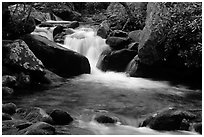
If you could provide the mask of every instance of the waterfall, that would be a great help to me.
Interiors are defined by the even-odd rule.
[[[74,30],[76,32],[70,35],[67,35],[64,42],[64,47],[70,49],[79,53],[87,57],[90,63],[91,67],[91,71],[92,75],[94,73],[100,72],[99,71],[96,67],[97,62],[99,57],[101,53],[108,45],[106,45],[105,40],[98,36],[96,34],[93,29],[89,28],[82,28]]]

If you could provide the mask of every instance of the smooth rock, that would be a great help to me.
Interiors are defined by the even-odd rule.
[[[61,110],[55,109],[57,110],[53,110],[50,115],[55,123],[55,124],[60,125],[66,125],[73,121],[73,118],[66,112]]]
[[[53,72],[62,77],[70,77],[82,74],[89,74],[90,72],[90,65],[88,59],[84,56],[78,53],[68,49],[64,48],[61,46],[47,39],[40,36],[34,35],[27,35],[23,37],[23,38],[28,45],[29,47],[40,60],[42,61],[46,68]]]
[[[95,120],[99,123],[108,124],[106,123],[114,124],[119,121],[118,120],[118,119],[114,117],[103,115],[101,115],[95,118]]]

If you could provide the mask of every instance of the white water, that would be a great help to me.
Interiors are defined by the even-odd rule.
[[[113,91],[117,91],[117,89],[119,93],[122,90],[126,91],[130,91],[136,94],[144,94],[150,96],[156,92],[162,92],[162,94],[168,94],[172,95],[183,96],[183,92],[180,87],[178,91],[176,88],[169,85],[168,82],[160,81],[153,81],[148,79],[140,78],[127,77],[124,73],[106,72],[101,71],[96,68],[96,64],[101,53],[108,45],[105,44],[105,40],[100,37],[96,36],[96,34],[93,29],[89,28],[81,28],[79,29],[75,30],[74,29],[75,33],[66,36],[66,37],[63,47],[73,50],[86,56],[89,60],[91,67],[91,75],[86,74],[82,75],[70,80],[72,82],[77,85],[78,84],[87,84],[85,85],[93,84],[96,86],[104,87],[108,87],[109,89],[113,89]],[[119,124],[107,125],[98,123],[92,119],[92,118],[88,120],[83,118],[78,120],[78,126],[92,131],[96,134],[107,135],[115,134],[122,135],[132,135],[130,134],[139,135],[153,135],[182,134],[197,134],[192,132],[182,131],[162,132],[156,131],[146,127],[139,128],[134,125],[123,125]],[[147,90],[139,90],[142,89],[161,89],[161,88],[166,90],[153,90],[155,91]],[[185,88],[182,89],[186,90]],[[49,37],[51,36],[46,36]],[[89,86],[92,87],[94,86]]]
[[[138,93],[139,90],[135,89],[150,88],[166,88],[166,89],[170,87],[167,82],[162,82],[154,81],[142,78],[138,78],[128,77],[123,73],[107,72],[102,72],[96,68],[96,64],[101,53],[108,45],[105,44],[105,40],[95,34],[94,30],[87,28],[82,28],[74,31],[76,32],[70,35],[67,35],[63,46],[66,48],[70,49],[82,54],[87,57],[90,63],[91,67],[91,75],[82,75],[77,77],[72,81],[79,82],[87,82],[87,84],[91,82],[96,84],[100,84],[114,89],[118,88],[119,89],[131,90]],[[87,129],[92,131],[96,134],[107,135],[134,135],[143,135],[141,134],[150,135],[155,135],[178,134],[196,134],[196,133],[184,131],[163,132],[159,132],[146,127],[139,128],[128,125],[114,124],[116,125],[106,125],[98,123],[92,119],[92,120],[87,122],[83,120],[79,120],[79,127]],[[178,95],[182,96],[183,92],[179,92],[174,90],[168,90],[166,94]]]

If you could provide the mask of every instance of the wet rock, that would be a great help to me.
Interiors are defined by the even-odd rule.
[[[42,76],[44,76],[45,72],[44,71],[44,66],[41,61],[37,58],[29,48],[26,43],[22,40],[18,39],[19,40],[11,41],[3,41],[2,47],[3,55],[3,61],[2,59],[3,64],[11,67],[16,69],[16,71],[23,71],[28,72],[33,75]]]
[[[193,124],[193,129],[197,132],[201,134],[202,134],[202,122],[198,123]]]
[[[193,114],[189,112],[173,108],[170,108],[166,110],[162,110],[162,111],[155,114],[145,119],[140,125],[140,127],[148,126],[149,127],[155,130],[167,130],[165,131],[174,130],[178,130],[182,129],[183,122],[185,121],[185,122],[196,118],[197,117]],[[186,128],[187,129],[190,127]]]
[[[24,120],[20,120],[12,119],[14,120],[10,120],[2,121],[2,134],[5,135],[16,135],[20,134],[19,131],[19,129],[17,127],[20,125],[28,123],[30,123]]]
[[[106,44],[108,44],[111,48],[111,49],[115,50],[119,50],[122,49],[127,48],[130,42],[129,39],[121,37],[108,37],[106,40]]]
[[[2,86],[12,87],[15,86],[16,82],[16,77],[14,76],[13,76],[6,75],[2,76]]]
[[[65,28],[65,34],[68,35],[73,34],[75,32],[71,29],[67,28],[66,30]]]
[[[109,50],[102,52],[102,53],[99,58],[99,61],[97,63],[97,67],[102,70],[105,71],[110,70],[114,71],[123,72],[125,71],[127,66],[132,59],[133,59],[135,55],[136,57],[137,52],[132,50],[125,49],[114,51],[107,51]]]
[[[109,33],[110,29],[109,24],[107,20],[106,20],[102,22],[99,27],[97,31],[97,35],[104,39],[106,39]]]
[[[114,37],[124,37],[124,38],[128,37],[128,33],[124,31],[120,30],[116,30],[112,31],[109,35],[109,36]]]
[[[47,123],[43,122],[38,122],[30,126],[29,127],[19,131],[19,134],[30,135],[54,135],[55,133],[55,128],[51,125]]]
[[[3,104],[2,107],[2,112],[5,113],[12,115],[15,113],[16,113],[16,109],[17,109],[16,105],[13,103],[5,103],[7,104]]]
[[[2,95],[3,97],[12,95],[14,92],[15,91],[11,88],[7,87],[2,87]]]
[[[17,78],[17,80],[16,87],[21,88],[26,88],[30,86],[31,84],[31,80],[30,76],[25,74],[23,72],[19,74]]]
[[[2,121],[8,120],[12,120],[11,116],[9,114],[3,113],[2,114]]]
[[[138,71],[138,65],[139,59],[137,55],[129,62],[129,64],[127,66],[126,71],[125,69],[126,74],[127,74],[132,77],[136,76],[136,72]]]
[[[62,47],[55,43],[47,39],[40,36],[34,35],[27,35],[23,37],[23,38],[28,45],[29,47],[34,53],[43,63],[46,67],[48,69],[53,72],[62,77],[70,77],[86,73],[90,73],[90,65],[88,59],[84,56],[80,54],[70,50]]]
[[[73,119],[67,112],[60,110],[53,110],[50,115],[52,118],[55,124],[60,125],[64,125],[68,124],[73,121]]]
[[[95,118],[95,120],[99,123],[103,123],[104,124],[109,123],[114,124],[119,121],[118,120],[118,119],[114,117],[103,115],[101,115]]]
[[[142,30],[134,30],[136,31],[131,31],[128,35],[129,39],[130,37],[132,41],[133,39],[134,42],[138,42],[139,44],[140,40],[140,34]]]
[[[24,119],[30,122],[31,122],[35,123],[40,121],[45,122],[51,124],[53,123],[53,121],[51,117],[41,108],[36,107],[33,107],[25,109],[21,108],[18,108],[16,113],[16,117],[19,117],[20,119]]]

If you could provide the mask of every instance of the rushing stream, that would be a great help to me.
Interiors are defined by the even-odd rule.
[[[29,106],[36,106],[44,108],[48,110],[54,108],[59,108],[68,111],[75,119],[74,126],[90,131],[93,134],[124,134],[128,135],[133,134],[195,134],[192,132],[183,131],[165,132],[160,132],[147,128],[138,128],[138,123],[150,114],[162,109],[175,106],[179,108],[190,109],[201,109],[201,90],[192,90],[187,87],[179,85],[172,85],[167,81],[154,81],[149,79],[128,77],[124,73],[106,72],[102,72],[95,67],[100,54],[108,45],[105,44],[105,40],[95,35],[95,32],[89,28],[82,28],[78,30],[75,30],[75,33],[67,36],[63,46],[78,52],[84,55],[88,58],[91,65],[91,74],[80,75],[74,78],[61,81],[58,86],[42,91],[27,95],[18,95],[10,101],[14,102],[18,106],[22,107]],[[120,122],[115,125],[108,125],[100,124],[93,120],[95,116],[100,113],[107,113],[120,119]],[[86,134],[84,133],[77,133],[73,131],[76,134]]]

